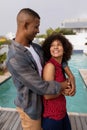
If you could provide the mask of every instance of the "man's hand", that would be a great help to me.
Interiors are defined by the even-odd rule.
[[[62,87],[63,87],[62,92],[61,92],[63,95],[65,95],[65,96],[74,96],[76,92],[75,80],[74,79],[67,79],[67,83],[65,84],[65,82],[63,82],[63,84],[62,84],[63,86]],[[64,86],[64,85],[66,85]],[[66,87],[67,86],[67,87]]]
[[[69,80],[67,79],[63,82],[61,82],[61,89],[62,91],[67,88],[71,88],[71,84]]]

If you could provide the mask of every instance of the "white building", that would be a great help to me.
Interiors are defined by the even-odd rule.
[[[15,38],[15,33],[10,32],[6,34],[6,38],[8,39],[12,39]]]
[[[87,33],[87,18],[85,19],[77,18],[79,19],[74,19],[64,20],[61,25],[62,25],[62,28],[71,29],[75,32],[78,33]]]
[[[84,51],[85,48],[86,50],[87,46],[87,45],[84,44],[87,43],[87,33],[78,33],[80,34],[72,35],[65,35],[66,38],[72,43],[74,50],[80,50]]]

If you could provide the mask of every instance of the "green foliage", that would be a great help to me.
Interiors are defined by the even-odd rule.
[[[68,35],[75,34],[72,29],[59,28],[53,29],[51,27],[46,30],[46,34],[38,35],[37,38],[45,38],[50,35],[54,32],[60,33],[64,35]]]
[[[42,35],[37,35],[36,38],[46,38],[46,34],[40,34]]]
[[[60,28],[57,28],[56,27],[55,32],[60,33],[61,28],[60,30]]]
[[[47,28],[46,35],[47,36],[51,35],[51,34],[55,31],[51,28],[49,28],[48,30]]]
[[[5,40],[7,41],[0,41],[0,47],[2,45],[6,45],[10,44],[10,40]]]
[[[0,75],[3,75],[4,74],[4,70],[0,68]]]
[[[59,33],[62,33],[64,35],[68,35],[75,34],[72,29],[67,29],[61,28],[63,29],[60,29]]]
[[[4,44],[4,41],[0,41],[0,46]]]
[[[0,64],[2,64],[6,59],[6,52],[0,55]]]

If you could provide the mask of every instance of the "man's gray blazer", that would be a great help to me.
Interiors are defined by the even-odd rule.
[[[36,63],[30,52],[23,46],[21,44],[17,43],[13,40],[12,39],[11,46],[10,44],[9,49],[6,63],[7,67],[10,72],[11,73],[14,84],[17,90],[17,96],[15,100],[15,102],[16,106],[21,108],[33,119],[39,119],[41,117],[42,107],[42,100],[41,96],[45,94],[55,94],[59,93],[60,89],[60,84],[54,81],[49,81],[51,82],[45,81],[43,81],[41,77],[39,75],[38,68]],[[38,45],[34,43],[31,43],[31,44],[39,56],[41,61],[42,67],[44,64],[43,54],[42,51],[41,46]]]

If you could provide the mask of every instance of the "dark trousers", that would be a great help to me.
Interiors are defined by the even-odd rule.
[[[59,120],[56,120],[48,118],[43,118],[42,122],[42,126],[43,130],[71,130],[71,126],[69,118],[67,114],[66,115],[63,119]]]

